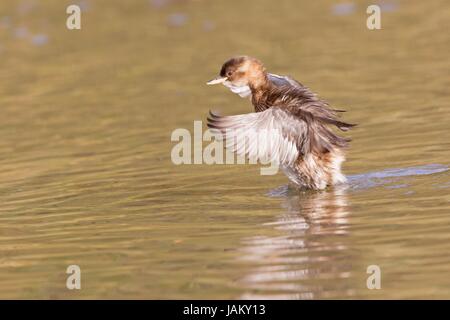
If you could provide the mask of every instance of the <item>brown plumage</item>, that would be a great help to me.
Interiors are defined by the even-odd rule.
[[[321,99],[308,88],[290,77],[273,75],[267,72],[259,60],[245,56],[229,59],[222,67],[218,78],[211,80],[208,84],[223,84],[242,97],[250,97],[256,113],[233,116],[219,116],[211,113],[208,119],[208,127],[220,130],[231,143],[227,143],[227,147],[239,154],[244,154],[251,157],[270,159],[278,162],[285,173],[297,186],[315,189],[323,189],[328,186],[346,181],[341,172],[341,163],[345,160],[344,150],[348,145],[349,139],[341,137],[332,131],[330,127],[334,126],[342,131],[350,130],[354,125],[340,120],[339,115],[343,110],[332,109],[327,102]],[[238,141],[245,141],[239,145]]]

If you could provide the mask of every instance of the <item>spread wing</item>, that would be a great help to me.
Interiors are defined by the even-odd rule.
[[[280,164],[287,165],[293,164],[300,154],[308,138],[308,130],[306,122],[295,118],[287,111],[277,108],[270,108],[262,112],[230,116],[220,116],[210,112],[207,124],[209,128],[215,129],[219,130],[222,135],[226,140],[226,147],[239,155],[246,156],[250,159],[275,162]]]

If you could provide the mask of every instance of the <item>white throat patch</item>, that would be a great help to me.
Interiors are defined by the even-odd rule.
[[[245,98],[250,97],[251,95],[251,91],[250,87],[246,85],[242,86],[236,86],[232,84],[228,81],[226,81],[222,84],[225,86],[230,89],[233,93],[238,94],[240,97]]]

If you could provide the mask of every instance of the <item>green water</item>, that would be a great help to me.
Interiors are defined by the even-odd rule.
[[[210,299],[283,298],[293,299],[362,298],[450,298],[450,181],[449,160],[450,82],[449,35],[450,7],[447,1],[385,1],[381,30],[370,31],[366,27],[366,8],[372,1],[358,1],[352,6],[336,6],[337,1],[136,1],[83,0],[82,30],[66,30],[66,7],[74,1],[1,1],[0,6],[0,237],[0,298],[206,298]],[[349,188],[305,193],[285,191],[287,180],[283,175],[261,176],[255,165],[173,165],[170,158],[172,130],[179,128],[193,129],[193,120],[205,120],[209,109],[217,109],[226,114],[250,113],[252,105],[222,87],[206,87],[205,82],[216,75],[223,61],[237,53],[259,57],[271,72],[291,75],[320,94],[335,107],[346,109],[345,120],[360,124],[349,135],[353,140],[344,169],[350,180]],[[66,289],[66,267],[72,264],[80,265],[82,290]],[[368,265],[379,265],[382,275],[381,290],[368,290],[366,284]]]

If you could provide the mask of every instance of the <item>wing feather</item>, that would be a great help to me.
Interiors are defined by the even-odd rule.
[[[292,165],[300,155],[302,146],[307,135],[307,126],[301,119],[297,119],[284,110],[277,108],[270,108],[262,112],[230,116],[220,116],[210,111],[207,124],[209,128],[219,130],[226,141],[226,147],[240,155],[247,156],[249,159],[263,161],[270,161],[285,165]]]

